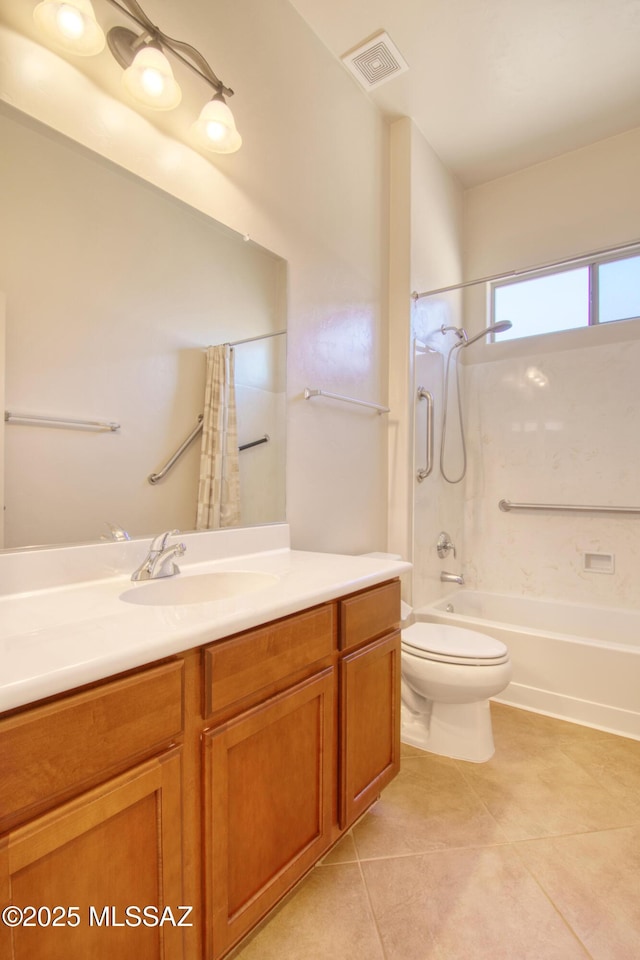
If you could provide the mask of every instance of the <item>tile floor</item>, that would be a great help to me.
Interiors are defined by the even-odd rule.
[[[640,742],[623,738],[497,704],[492,704],[496,755],[481,765],[441,758],[404,746],[401,773],[374,805],[252,939],[235,952],[235,960],[586,960],[640,960]]]

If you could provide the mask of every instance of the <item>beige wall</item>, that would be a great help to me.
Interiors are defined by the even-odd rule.
[[[640,127],[623,134],[465,191],[465,279],[472,279],[535,266],[611,246],[640,239]]]
[[[425,602],[439,586],[439,563],[435,550],[437,532],[447,521],[454,534],[461,509],[455,506],[457,494],[445,489],[436,469],[421,485],[416,483],[416,467],[424,461],[425,405],[416,400],[417,387],[421,385],[434,394],[436,433],[434,450],[437,454],[442,406],[442,351],[447,339],[438,332],[442,319],[424,310],[422,301],[415,304],[406,292],[455,283],[461,279],[462,189],[409,118],[393,123],[391,131],[391,227],[390,274],[390,395],[392,406],[389,467],[390,474],[389,541],[391,549],[414,563],[412,602],[417,605]],[[415,337],[430,345],[434,352],[414,351]]]
[[[5,409],[5,362],[6,358],[5,343],[5,297],[4,293],[0,293],[0,404],[3,410]],[[0,427],[0,463],[4,462],[5,449],[4,428],[4,421],[2,421],[2,427]],[[4,470],[0,474],[0,504],[4,504],[5,492]],[[4,511],[0,511],[0,546],[4,541]]]
[[[153,121],[133,112],[69,63],[24,37],[20,9],[2,12],[3,19],[13,18],[0,34],[3,68],[1,98],[170,192],[288,260],[288,455],[287,511],[295,547],[356,553],[386,546],[386,418],[331,401],[302,399],[305,385],[378,402],[386,400],[386,321],[380,304],[386,293],[386,183],[387,131],[378,112],[285,0],[222,0],[213,7],[205,0],[186,0],[167,11],[161,2],[147,2],[145,9],[173,35],[195,43],[236,93],[232,104],[244,142],[241,152],[209,162],[156,128]],[[106,51],[100,80],[111,77],[115,69]]]

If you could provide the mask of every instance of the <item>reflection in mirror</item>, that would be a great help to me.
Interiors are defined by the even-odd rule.
[[[267,435],[270,441],[247,448],[239,454],[242,526],[284,520],[286,317],[284,261],[158,189],[7,106],[0,105],[0,205],[0,289],[6,296],[6,409],[13,413],[118,423],[119,429],[3,421],[5,452],[4,548],[98,540],[111,535],[107,523],[122,527],[131,536],[147,536],[168,528],[195,529],[201,441],[194,440],[160,483],[149,484],[148,475],[159,471],[196,425],[204,403],[206,347],[220,343],[234,343],[239,447]]]

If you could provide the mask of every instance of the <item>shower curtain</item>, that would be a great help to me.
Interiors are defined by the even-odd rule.
[[[227,344],[208,347],[206,357],[206,379],[196,526],[197,530],[212,529],[237,525],[240,521],[240,491],[234,373],[234,352]]]

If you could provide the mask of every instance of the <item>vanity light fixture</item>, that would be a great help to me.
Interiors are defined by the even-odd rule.
[[[222,153],[232,153],[239,149],[242,141],[236,127],[232,112],[226,103],[222,94],[216,94],[209,103],[204,106],[199,117],[192,126],[191,130],[193,138],[200,147]]]
[[[242,141],[225,98],[233,96],[233,90],[225,86],[199,51],[189,44],[169,37],[147,17],[137,0],[106,0],[113,6],[132,19],[143,32],[138,33],[126,27],[116,26],[107,31],[106,42],[111,53],[123,70],[123,84],[128,94],[138,103],[151,109],[170,110],[178,106],[183,97],[166,54],[170,54],[204,80],[214,91],[212,99],[204,107],[199,118],[191,125],[191,138],[199,148],[216,153],[232,153],[240,148]],[[90,0],[42,0],[34,10],[34,19],[52,41],[69,52],[85,55],[99,54],[105,45],[105,37],[96,19]]]
[[[94,11],[90,0],[43,0],[34,9],[34,19],[37,24],[53,43],[69,52],[84,56],[91,56],[100,53],[105,45],[105,36],[95,17]]]
[[[172,69],[159,41],[152,35],[143,34],[139,36],[126,27],[114,27],[107,33],[107,40],[110,52],[124,70],[122,77],[123,85],[130,96],[139,103],[152,109],[169,110],[178,106],[182,97],[182,92],[174,77]]]

